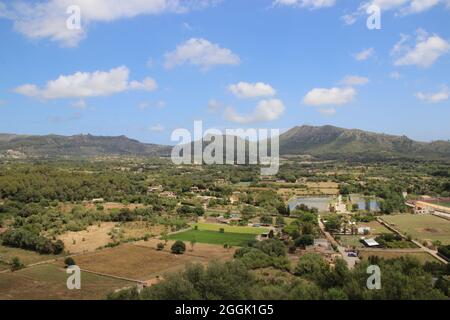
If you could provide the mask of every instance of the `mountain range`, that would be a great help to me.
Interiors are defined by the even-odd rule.
[[[374,158],[378,159],[395,158],[418,158],[427,159],[438,158],[450,159],[450,141],[419,142],[412,140],[405,136],[399,136],[369,132],[355,129],[345,129],[328,125],[326,126],[300,126],[292,128],[280,136],[280,155],[308,155],[318,158],[334,159],[351,158]],[[125,136],[110,137],[87,135],[62,136],[58,135],[35,136],[30,135],[0,134],[0,157],[16,158],[55,157],[81,157],[104,156],[169,156],[173,146],[143,143]]]

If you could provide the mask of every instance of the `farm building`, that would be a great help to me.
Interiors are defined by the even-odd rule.
[[[362,243],[366,246],[369,247],[373,248],[381,246],[380,245],[380,244],[372,238],[361,238]]]
[[[407,204],[408,206],[413,207],[414,214],[436,214],[434,213],[441,214],[450,215],[450,206],[447,204],[450,204],[450,198],[433,198],[424,196],[419,198],[419,200],[408,201]]]
[[[371,230],[371,228],[369,227],[359,227],[357,230],[360,235],[370,234]]]
[[[147,192],[149,193],[153,193],[162,192],[163,190],[163,186],[161,185],[157,186],[152,186],[148,188]]]

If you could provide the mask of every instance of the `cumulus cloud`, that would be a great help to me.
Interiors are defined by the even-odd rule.
[[[244,115],[237,113],[233,107],[227,107],[225,111],[225,118],[230,121],[243,124],[248,123],[260,122],[271,121],[278,119],[284,112],[285,108],[283,102],[277,99],[273,99],[269,100],[264,100],[260,101],[252,113]]]
[[[443,85],[439,92],[429,93],[418,92],[415,96],[419,99],[419,100],[430,103],[437,103],[445,101],[449,99],[450,91],[448,87]]]
[[[193,38],[177,46],[176,50],[165,55],[165,66],[168,70],[180,65],[187,64],[198,66],[203,70],[207,70],[216,65],[236,65],[240,63],[240,58],[230,50],[226,48],[222,48],[217,44],[212,43],[207,40],[199,38]]]
[[[363,17],[367,17],[367,13],[366,10],[371,6],[376,6],[380,8],[383,12],[390,11],[394,11],[397,16],[404,16],[412,14],[416,14],[421,13],[427,11],[441,3],[444,3],[450,0],[371,0],[367,1],[367,0],[361,3],[360,3],[358,7],[353,13],[347,14],[341,17],[345,24],[350,25],[354,24],[358,18]]]
[[[426,31],[419,29],[417,35],[414,46],[412,48],[409,44],[411,37],[402,34],[400,40],[393,48],[391,52],[394,56],[398,56],[394,63],[397,66],[405,66],[414,65],[425,68],[432,66],[439,58],[450,51],[450,45],[448,41],[441,38],[438,34],[429,35]]]
[[[220,2],[220,0],[131,0],[127,1],[119,0],[61,0],[27,1],[20,0],[8,2],[0,2],[0,18],[5,18],[13,21],[14,29],[20,33],[31,39],[39,39],[46,38],[61,43],[62,45],[72,47],[77,45],[86,35],[87,29],[90,24],[94,22],[109,22],[126,18],[130,18],[141,15],[158,15],[166,13],[184,13],[194,9],[206,7]],[[82,28],[78,30],[71,30],[66,27],[67,20],[70,15],[67,12],[67,8],[73,5],[78,6],[81,10],[81,14]]]
[[[361,6],[364,9],[371,5],[375,5],[379,7],[384,11],[391,10],[395,10],[401,14],[409,14],[420,13],[428,10],[432,8],[442,2],[442,0],[373,0],[368,2],[363,3]]]
[[[45,87],[41,88],[33,84],[26,84],[19,87],[15,88],[15,92],[29,97],[39,98],[49,100],[49,99],[72,98],[84,98],[100,96],[106,96],[130,90],[140,90],[151,91],[156,90],[157,86],[156,81],[151,78],[145,78],[142,82],[134,81],[129,82],[129,68],[122,66],[108,71],[80,72],[70,75],[61,75],[55,80],[48,81]]]
[[[240,83],[229,85],[228,90],[232,93],[239,98],[248,98],[269,97],[276,95],[276,90],[272,88],[269,84],[267,84],[260,82],[255,83],[239,82]]]
[[[345,78],[340,81],[340,84],[342,84],[346,86],[360,86],[368,84],[370,80],[366,77],[364,77],[353,75],[347,75]]]
[[[355,98],[356,94],[356,90],[350,87],[344,88],[333,87],[329,89],[325,88],[315,88],[308,92],[303,99],[303,103],[307,105],[314,106],[323,106],[330,105],[328,106],[336,105],[342,105],[350,103]]]
[[[368,59],[374,55],[375,51],[373,48],[367,48],[369,49],[365,49],[355,54],[354,53],[354,58],[358,61],[364,61]]]
[[[336,1],[334,0],[275,0],[273,3],[274,6],[285,6],[303,8],[317,9],[321,8],[330,7],[334,6]]]

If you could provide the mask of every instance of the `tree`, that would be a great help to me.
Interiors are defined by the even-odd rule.
[[[182,254],[186,251],[186,247],[185,243],[179,240],[178,240],[172,245],[171,250],[171,252],[175,254]]]
[[[67,267],[71,266],[76,265],[76,264],[73,258],[72,257],[68,257],[66,258],[65,258],[64,262]]]
[[[168,240],[169,240],[167,231],[163,231],[161,234],[161,239],[163,240],[165,245],[167,245]]]
[[[303,234],[305,235],[302,235],[298,238],[295,241],[295,246],[298,247],[302,247],[304,248],[309,245],[313,245],[314,243],[314,238],[312,235],[308,234]]]
[[[53,254],[55,254],[56,255],[62,253],[64,249],[64,245],[63,241],[59,240],[58,240],[54,243],[53,244],[53,250],[52,248]]]
[[[341,225],[341,221],[338,215],[330,215],[328,217],[327,215],[327,220],[325,222],[325,227],[326,231],[331,232],[338,232],[340,229]]]
[[[254,277],[241,262],[236,261],[227,263],[213,262],[206,267],[200,264],[188,265],[182,273],[175,273],[168,276],[166,280],[147,288],[142,291],[140,298],[144,300],[244,300],[248,300],[252,298],[252,292],[254,285]]]
[[[190,240],[191,250],[192,252],[194,249],[194,247],[197,242],[195,237]]]
[[[298,276],[304,277],[307,279],[314,281],[321,286],[323,285],[329,274],[329,266],[326,261],[322,257],[322,256],[316,253],[307,253],[300,258],[294,272]]]
[[[285,224],[285,219],[282,217],[278,216],[277,218],[276,216],[276,221],[275,223],[277,227],[283,227]]]
[[[271,216],[267,215],[264,215],[260,217],[260,223],[263,224],[272,224],[273,222],[273,220]]]

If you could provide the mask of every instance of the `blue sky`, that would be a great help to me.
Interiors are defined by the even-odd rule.
[[[2,117],[0,132],[31,134],[65,134],[126,135],[146,142],[169,143],[172,130],[179,127],[192,129],[194,120],[203,120],[205,126],[221,129],[243,127],[287,129],[296,125],[333,125],[408,136],[420,140],[450,139],[450,9],[448,0],[250,0],[203,0],[199,1],[157,0],[118,1],[114,0],[0,1],[0,113]],[[369,30],[366,25],[367,15],[364,9],[370,1],[381,8],[381,30]],[[66,11],[68,4],[77,4],[81,10],[81,29],[70,30],[65,26],[68,16]]]

